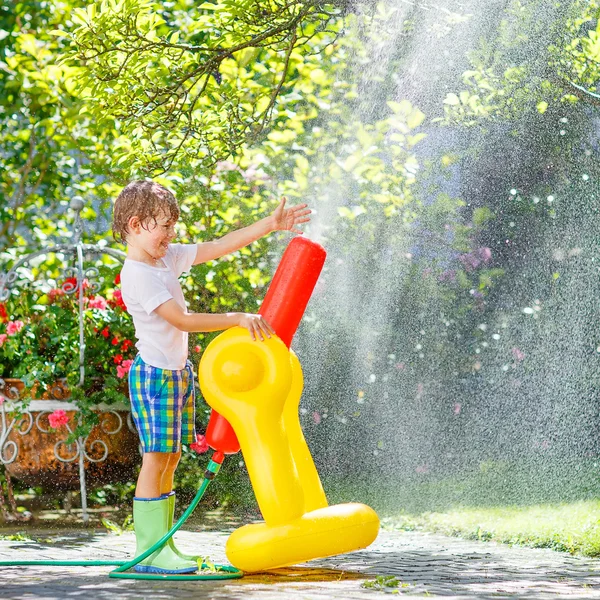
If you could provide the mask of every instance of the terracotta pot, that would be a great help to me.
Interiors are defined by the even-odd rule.
[[[17,458],[5,466],[11,475],[29,485],[57,488],[62,490],[79,489],[79,459],[76,455],[78,450],[75,444],[69,446],[63,442],[70,435],[66,425],[54,430],[49,428],[48,415],[64,404],[70,430],[75,429],[77,412],[71,403],[58,401],[54,398],[33,401],[30,412],[31,420],[27,417],[14,426],[8,437],[8,441],[17,444]],[[131,479],[135,474],[136,467],[141,461],[138,449],[139,443],[137,433],[131,431],[128,426],[129,410],[119,410],[112,412],[108,409],[98,412],[101,422],[93,428],[85,444],[84,465],[88,489],[94,486]],[[21,380],[5,380],[6,384],[23,389]],[[48,413],[43,408],[43,401],[49,404]],[[98,462],[94,462],[105,454],[107,459]],[[9,449],[5,453],[9,459],[13,451]],[[29,428],[27,434],[21,435],[18,430],[24,431]],[[12,421],[7,414],[7,423]],[[52,391],[53,396],[61,395]]]

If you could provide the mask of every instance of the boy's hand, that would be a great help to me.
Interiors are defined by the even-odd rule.
[[[261,314],[239,313],[239,320],[238,325],[247,329],[250,333],[251,337],[254,342],[258,338],[262,341],[264,341],[264,335],[269,338],[273,335],[275,335],[275,331],[271,327],[264,319]]]
[[[287,230],[300,234],[304,232],[296,227],[301,224],[309,222],[310,218],[311,210],[307,208],[308,204],[302,204],[285,209],[286,197],[282,197],[279,205],[272,214],[273,224],[273,230]]]

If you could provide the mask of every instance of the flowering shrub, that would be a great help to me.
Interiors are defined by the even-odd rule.
[[[0,377],[21,378],[25,384],[24,408],[31,398],[54,397],[57,381],[67,385],[72,401],[76,402],[83,417],[75,435],[84,435],[98,420],[92,409],[98,404],[127,403],[127,375],[135,355],[133,323],[126,312],[119,287],[119,278],[107,269],[97,290],[87,279],[83,281],[85,364],[85,381],[80,387],[79,300],[76,278],[67,278],[56,287],[37,292],[21,290],[12,294],[5,303],[0,303]]]

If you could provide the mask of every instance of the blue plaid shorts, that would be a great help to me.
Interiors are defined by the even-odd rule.
[[[157,368],[147,364],[138,355],[133,362],[129,374],[129,392],[132,409],[132,416],[139,434],[143,452],[156,452],[177,453],[181,448],[181,443],[190,444],[196,442],[195,421],[195,396],[193,368],[191,362],[187,361],[185,368],[181,370],[172,370]]]

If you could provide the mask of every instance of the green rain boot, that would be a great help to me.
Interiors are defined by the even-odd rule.
[[[176,498],[175,492],[173,491],[162,496],[167,498],[169,502],[168,518],[167,525],[169,531],[173,525],[174,519],[174,513]],[[185,560],[194,561],[197,565],[197,561],[202,557],[198,556],[188,555],[183,553],[175,546],[173,537],[171,537],[168,543],[171,548],[171,550],[181,558]]]
[[[169,498],[160,497],[155,499],[134,499],[133,506],[134,527],[137,545],[135,555],[138,556],[151,547],[163,537],[169,529],[168,525],[170,513]],[[193,573],[197,571],[197,563],[193,561],[188,561],[175,554],[168,543],[152,554],[134,567],[135,571],[143,573],[172,574],[180,574]]]

